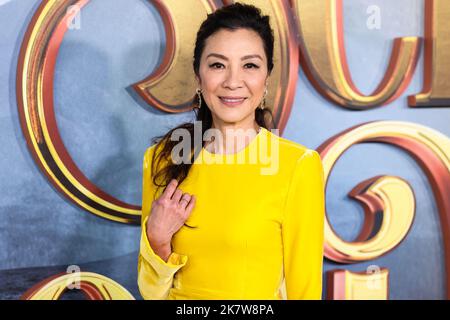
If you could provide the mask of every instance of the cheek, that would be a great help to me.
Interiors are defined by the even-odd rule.
[[[209,73],[205,73],[204,77],[202,78],[203,80],[203,88],[206,94],[214,94],[217,89],[223,81],[221,76],[218,74]]]
[[[263,77],[259,78],[255,78],[251,79],[247,82],[248,87],[252,94],[257,96],[263,93],[265,89],[265,78]]]

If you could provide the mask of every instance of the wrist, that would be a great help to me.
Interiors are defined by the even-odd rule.
[[[171,244],[164,244],[160,245],[156,244],[152,244],[150,241],[151,248],[152,246],[154,253],[160,257],[160,258],[166,262],[167,262],[168,259],[172,251],[171,248]]]
[[[154,246],[160,248],[170,247],[171,245],[171,239],[167,239],[166,237],[162,237],[152,234],[151,233],[147,231],[147,237],[150,243]]]

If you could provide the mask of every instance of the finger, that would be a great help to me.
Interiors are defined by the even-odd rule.
[[[196,202],[196,198],[195,195],[192,195],[189,203],[186,208],[186,212],[189,213],[191,212],[194,207]]]
[[[180,200],[180,202],[179,202],[181,207],[185,210],[187,205],[189,204],[191,197],[188,193],[185,193]]]
[[[178,184],[178,182],[176,179],[172,179],[166,187],[164,191],[161,196],[162,199],[171,199],[172,196],[174,192],[175,191]]]
[[[176,202],[177,203],[179,202],[183,194],[183,193],[180,189],[176,189],[172,197],[172,200]]]

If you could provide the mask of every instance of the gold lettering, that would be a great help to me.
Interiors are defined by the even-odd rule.
[[[450,7],[447,0],[425,0],[425,25],[424,70],[423,89],[419,94],[408,97],[408,102],[411,107],[450,107],[450,79],[449,75],[450,57]]]
[[[420,46],[420,39],[416,37],[406,37],[395,39],[389,64],[383,79],[373,93],[367,96],[363,95],[352,81],[350,72],[347,64],[344,44],[342,0],[293,0],[293,8],[298,18],[301,63],[309,80],[323,96],[346,108],[358,110],[364,110],[389,103],[399,97],[409,84],[417,63]]]

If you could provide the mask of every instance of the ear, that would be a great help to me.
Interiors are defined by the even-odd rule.
[[[195,76],[196,83],[198,87],[201,87],[201,82],[200,78],[196,75]]]

